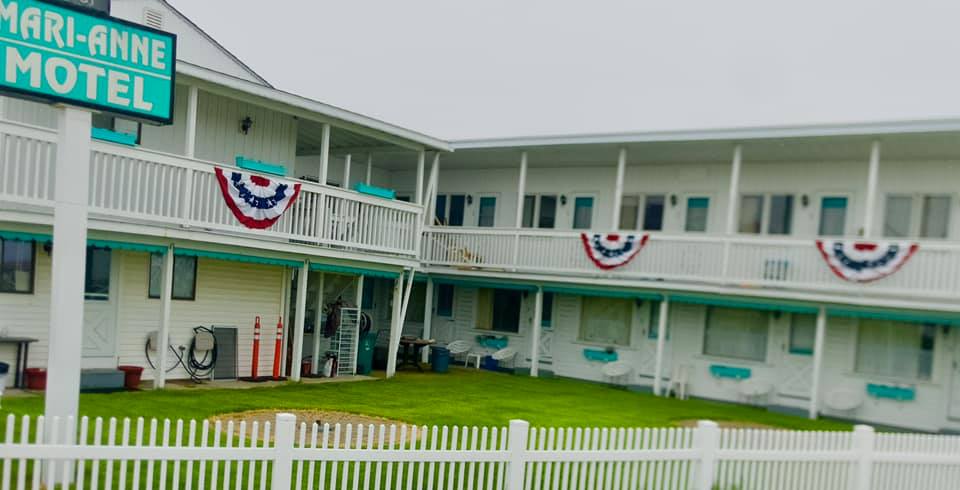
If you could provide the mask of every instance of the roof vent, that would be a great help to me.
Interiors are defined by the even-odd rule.
[[[153,9],[147,8],[144,11],[143,18],[144,24],[148,26],[159,30],[163,28],[163,12]]]

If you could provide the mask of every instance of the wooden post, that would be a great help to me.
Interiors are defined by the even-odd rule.
[[[423,196],[425,165],[425,160],[426,156],[425,151],[421,150],[418,154],[416,176],[416,186],[414,198],[414,203],[421,205],[423,204]]]
[[[428,340],[433,338],[432,325],[433,316],[434,284],[432,278],[428,277],[427,278],[425,293],[424,315],[423,332],[423,337]],[[422,362],[426,364],[429,360],[429,345],[422,350]]]
[[[309,272],[309,261],[305,261],[298,274],[298,282],[296,312],[294,327],[293,346],[290,379],[295,382],[300,381],[301,377],[301,367],[303,356],[304,330],[306,307],[306,302]]]
[[[328,178],[329,154],[330,136],[331,128],[329,124],[322,124],[321,143],[321,147],[319,176],[319,185],[326,185]]]
[[[827,322],[827,315],[826,308],[821,307],[818,312],[816,323],[815,339],[813,357],[812,382],[808,415],[810,419],[817,419],[819,404],[820,385],[822,373],[823,355]]]
[[[390,329],[386,375],[387,378],[393,377],[396,373],[397,353],[398,355],[400,332],[402,328],[401,309],[403,285],[403,273],[394,280],[394,286]]]
[[[188,158],[195,158],[196,150],[196,142],[198,115],[198,109],[199,89],[195,86],[189,86],[187,113],[185,124],[186,137],[185,140],[185,156]]]
[[[716,468],[717,451],[719,450],[720,442],[720,430],[717,423],[710,421],[703,420],[698,422],[698,426],[694,429],[693,442],[694,449],[700,452],[699,466],[696,472],[696,478],[692,488],[696,490],[712,490]]]
[[[343,177],[343,189],[350,189],[351,168],[352,162],[352,155],[349,153],[345,155]]]
[[[612,221],[609,229],[616,230],[620,230],[620,221],[624,187],[624,183],[627,159],[627,150],[625,147],[620,149],[618,157],[618,162],[617,166],[612,211]]]
[[[659,305],[657,345],[656,350],[653,391],[655,396],[662,396],[663,359],[668,326],[669,304],[669,297],[664,296]],[[647,327],[652,329],[652,326]]]
[[[154,376],[154,389],[163,389],[165,385],[171,314],[172,292],[174,266],[175,258],[173,245],[170,245],[164,256],[160,305],[161,303],[160,320],[160,328],[158,338],[158,345],[156,347],[158,354],[158,364]]]
[[[533,322],[531,326],[531,360],[530,375],[537,378],[539,374],[539,363],[540,343],[542,326],[543,306],[543,297],[544,293],[542,287],[538,287],[534,299],[535,300],[534,309]]]
[[[521,155],[520,169],[519,172],[517,198],[517,210],[515,223],[515,227],[519,229],[522,227],[524,211],[525,192],[528,169],[528,154],[525,150]]]
[[[508,445],[507,451],[508,457],[506,472],[505,490],[523,490],[525,482],[525,471],[526,467],[525,454],[527,447],[529,428],[529,423],[522,420],[511,420],[509,424]]]
[[[274,454],[271,477],[271,489],[286,490],[291,488],[293,464],[293,454],[296,426],[296,416],[286,413],[277,414],[275,423]],[[223,481],[228,482],[226,476]]]
[[[319,291],[317,297],[317,317],[315,321],[313,337],[312,353],[311,374],[316,376],[319,372],[320,352],[322,333],[322,327],[324,300],[325,272],[319,271]]]
[[[874,230],[875,212],[877,196],[877,190],[879,177],[880,155],[881,147],[880,142],[875,140],[871,146],[865,207],[863,229],[863,236],[866,238],[872,238],[874,234]]]

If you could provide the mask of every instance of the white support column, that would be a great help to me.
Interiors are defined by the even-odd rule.
[[[819,405],[820,384],[822,375],[823,353],[824,348],[827,323],[827,313],[825,307],[821,307],[818,312],[816,322],[816,326],[813,357],[812,382],[808,415],[810,419],[816,419],[818,415]]]
[[[199,88],[192,85],[189,89],[185,132],[186,130],[185,156],[189,158],[194,158],[196,153],[196,140],[197,130],[198,110]]]
[[[875,211],[877,203],[877,190],[879,177],[880,155],[881,147],[880,142],[875,140],[871,146],[865,207],[863,227],[863,237],[868,238],[873,237],[874,231]]]
[[[537,378],[539,374],[539,364],[540,342],[542,326],[543,306],[543,297],[544,293],[542,287],[538,287],[534,299],[534,313],[531,328],[531,360],[530,375]]]
[[[165,386],[166,370],[168,353],[171,312],[172,295],[173,275],[175,258],[173,245],[170,245],[164,257],[162,278],[161,297],[160,327],[157,346],[158,362],[154,375],[154,389],[163,389]]]
[[[323,316],[324,301],[325,273],[321,271],[319,273],[319,283],[317,299],[317,316],[314,327],[312,349],[311,375],[317,375],[319,371],[320,350],[322,334],[322,327],[321,327]]]
[[[425,171],[425,160],[426,156],[425,151],[421,150],[418,154],[416,176],[415,203],[422,205],[423,203],[424,175]]]
[[[519,172],[517,196],[517,208],[515,226],[518,229],[522,227],[523,221],[526,183],[528,170],[528,153],[525,151],[521,153],[520,169]]]
[[[432,328],[434,292],[434,284],[432,278],[427,277],[425,292],[424,317],[423,330],[423,338],[428,340],[433,338]],[[422,350],[422,362],[426,364],[429,360],[429,345]]]
[[[669,297],[664,296],[660,303],[659,307],[657,339],[654,375],[653,393],[657,396],[662,396],[663,360],[668,327],[669,303]]]
[[[321,143],[321,147],[319,176],[319,183],[322,185],[326,185],[328,178],[329,156],[330,137],[331,129],[330,124],[322,124]]]
[[[303,356],[304,330],[307,292],[309,272],[309,261],[305,261],[298,274],[297,299],[294,329],[292,360],[291,363],[289,376],[291,381],[298,382],[301,378],[301,367]]]
[[[343,189],[350,189],[351,168],[352,162],[352,154],[346,154],[344,162],[343,181]]]
[[[288,325],[290,308],[290,298],[291,269],[284,266],[281,276],[281,287],[280,310],[278,318],[284,321],[284,340],[287,338],[286,333]],[[287,359],[287,354],[288,342],[283,341],[281,348],[281,359]],[[286,362],[281,362],[281,376],[287,376]],[[268,331],[275,332],[275,324],[271,321],[267,321],[264,326],[269,325]],[[272,347],[268,352],[273,352]],[[267,344],[271,346],[274,344]]]
[[[738,199],[739,195],[739,185],[741,172],[742,158],[742,148],[739,144],[734,147],[731,171],[731,176],[729,184],[725,234],[729,236],[733,235],[736,231],[737,210],[739,205]]]
[[[367,155],[366,169],[365,184],[370,186],[372,182],[373,158],[372,153]]]
[[[401,335],[402,324],[401,313],[401,306],[403,294],[403,275],[401,274],[394,282],[394,286],[388,350],[386,373],[387,378],[393,377],[396,372],[397,358],[399,346],[399,339]]]
[[[627,148],[620,148],[616,173],[615,190],[612,211],[612,220],[610,229],[615,230],[619,230],[620,226],[621,209],[622,205],[627,157]]]
[[[427,214],[426,219],[426,223],[431,227],[434,223],[434,219],[436,212],[436,196],[439,191],[439,180],[440,154],[438,151],[434,156],[431,167],[431,174],[430,172],[432,194],[427,196],[426,209]]]
[[[47,366],[47,387],[45,395],[45,417],[76,417],[78,413],[80,378],[83,339],[84,287],[86,266],[88,185],[90,165],[91,112],[64,106],[57,110],[58,129],[55,168],[55,190],[52,262],[48,355]]]

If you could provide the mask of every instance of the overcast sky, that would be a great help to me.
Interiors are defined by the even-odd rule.
[[[857,0],[750,1],[682,0],[647,1],[561,0],[401,0],[169,0],[276,87],[447,139],[886,120],[960,117],[960,2]]]

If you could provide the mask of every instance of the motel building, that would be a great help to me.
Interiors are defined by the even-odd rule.
[[[500,350],[501,364],[517,375],[569,377],[626,386],[631,389],[757,405],[815,417],[826,416],[926,431],[960,431],[960,253],[960,120],[894,121],[861,124],[523,138],[448,142],[274,88],[163,0],[113,0],[113,15],[178,35],[173,125],[155,126],[95,113],[90,158],[89,205],[82,356],[83,384],[122,365],[145,367],[144,378],[158,388],[191,378],[176,356],[189,357],[197,326],[213,329],[219,347],[214,382],[251,376],[256,318],[261,320],[258,374],[271,375],[278,320],[282,327],[280,374],[292,380],[322,372],[325,352],[339,349],[341,366],[354,364],[345,334],[326,335],[323,307],[339,299],[367,315],[385,357],[387,376],[396,375],[401,336],[469,345],[456,359],[461,364]],[[3,97],[0,115],[0,338],[30,337],[28,368],[46,368],[48,363],[54,176],[58,118],[48,105]],[[230,203],[231,177],[286,192],[288,208],[268,227],[251,226]],[[16,348],[0,342],[0,361],[15,364]],[[157,345],[167,335],[171,349]]]

